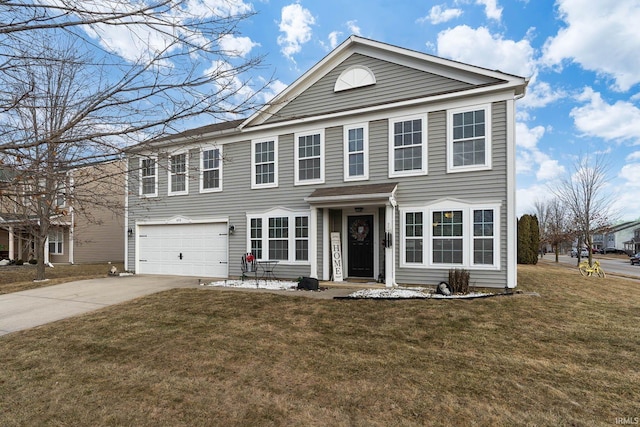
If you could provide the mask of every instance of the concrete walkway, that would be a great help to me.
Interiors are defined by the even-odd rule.
[[[200,286],[199,279],[192,277],[152,275],[134,275],[100,278],[71,282],[13,293],[0,295],[0,336],[82,314],[108,306],[132,300],[147,295],[175,288],[196,288],[221,291],[222,290],[252,292],[265,292],[325,299],[331,299],[336,296],[345,296],[360,288],[381,287],[380,285],[370,283],[366,284],[321,282],[321,286],[326,287],[323,292],[235,288]],[[202,279],[205,283],[214,279]]]
[[[198,279],[191,277],[145,275],[141,276],[111,277],[71,282],[13,293],[0,295],[0,336],[13,332],[23,330],[123,302],[154,293],[174,288],[189,287],[198,287]]]

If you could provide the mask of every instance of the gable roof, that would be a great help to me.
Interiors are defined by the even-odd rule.
[[[522,96],[528,83],[528,79],[496,70],[491,70],[415,51],[352,35],[273,99],[273,100],[242,123],[241,128],[256,126],[263,124],[275,116],[290,103],[325,76],[354,54],[358,54],[439,76],[461,83],[459,86],[438,94],[442,98],[464,90],[471,90],[479,94],[484,92],[502,90],[513,90],[515,96]],[[399,100],[410,104],[412,100],[417,102],[419,98]],[[389,107],[387,104],[379,104],[379,108]],[[343,112],[347,114],[348,109]]]

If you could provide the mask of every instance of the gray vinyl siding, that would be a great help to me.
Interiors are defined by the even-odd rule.
[[[164,220],[180,215],[196,220],[210,218],[229,218],[229,224],[235,225],[235,233],[229,236],[229,277],[240,277],[240,257],[247,249],[247,212],[259,214],[278,207],[294,210],[309,211],[309,204],[303,200],[317,188],[346,185],[383,183],[391,181],[399,183],[396,195],[398,207],[409,206],[419,207],[444,198],[455,198],[470,202],[500,202],[500,252],[501,268],[497,271],[470,270],[472,284],[479,286],[504,287],[506,280],[506,214],[506,160],[506,102],[492,104],[492,170],[447,174],[446,169],[446,110],[429,112],[427,125],[428,137],[428,175],[408,177],[389,178],[389,140],[387,119],[369,121],[369,180],[345,183],[343,169],[343,126],[333,123],[325,128],[325,184],[294,186],[294,133],[285,131],[279,133],[278,151],[279,184],[277,188],[251,189],[251,143],[249,138],[223,145],[223,192],[199,194],[199,150],[189,151],[189,195],[167,196],[167,156],[159,156],[158,197],[145,199],[138,198],[138,158],[131,158],[131,168],[137,171],[130,178],[129,227],[135,228],[135,221]],[[447,279],[448,269],[420,268],[402,268],[396,263],[396,283],[431,285]],[[278,277],[293,279],[310,274],[310,265],[288,265],[281,263],[276,270]],[[317,245],[318,274],[323,270],[323,241],[322,217],[326,209],[318,209]],[[341,231],[342,226],[336,219],[335,214],[348,215],[348,209],[330,209],[331,231]],[[400,218],[397,212],[393,249],[396,254],[396,259],[400,259]],[[132,270],[135,265],[134,238],[128,240],[129,248],[129,265]],[[380,249],[378,261],[379,269],[374,272],[374,279],[384,268],[384,251]],[[384,232],[384,209],[378,207],[380,235]],[[323,128],[320,123],[313,128]]]
[[[367,106],[380,105],[405,99],[410,99],[471,88],[469,84],[464,82],[359,54],[353,54],[321,79],[280,110],[277,115],[269,119],[267,123],[299,117],[304,117],[338,111],[342,111]],[[369,68],[374,74],[376,78],[376,85],[338,92],[334,92],[334,85],[341,73],[347,68],[354,65],[363,65]]]
[[[501,102],[492,104],[492,169],[488,171],[478,171],[447,174],[446,169],[446,111],[430,112],[428,119],[428,176],[399,179],[397,195],[398,207],[426,205],[440,199],[451,198],[459,199],[469,202],[500,202],[500,270],[493,271],[470,269],[471,284],[480,287],[504,287],[506,283],[507,255],[506,239],[507,233],[507,220],[506,203],[507,199],[506,140],[506,103]],[[422,269],[410,268],[402,268],[397,262],[396,279],[397,283],[416,284],[435,284],[448,278],[448,269],[426,268]],[[394,248],[397,260],[401,259],[400,249],[401,245],[396,241]],[[395,235],[400,236],[400,219],[399,212],[396,221],[397,226]]]
[[[159,156],[158,197],[139,199],[137,174],[130,179],[131,193],[129,209],[130,227],[135,227],[135,221],[166,220],[178,215],[195,220],[214,218],[229,218],[229,224],[236,226],[234,234],[228,236],[229,254],[228,274],[231,278],[241,276],[240,265],[241,255],[247,251],[247,213],[260,214],[274,208],[282,208],[298,211],[309,211],[309,206],[303,199],[311,193],[315,187],[311,186],[294,186],[294,158],[293,133],[279,135],[279,188],[251,189],[251,141],[245,140],[223,146],[223,192],[199,193],[199,153],[198,149],[189,151],[189,195],[167,196],[168,177],[166,156]],[[310,265],[288,265],[281,262],[276,269],[277,277],[294,279],[301,276],[310,276]],[[135,266],[134,239],[129,239],[129,265],[132,270]],[[132,158],[132,168],[138,168],[138,158]],[[319,224],[317,236],[322,236],[322,228]]]

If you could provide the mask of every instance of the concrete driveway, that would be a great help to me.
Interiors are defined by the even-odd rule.
[[[95,310],[111,305],[131,300],[139,297],[174,288],[193,287],[198,287],[198,279],[192,277],[143,275],[137,276],[111,277],[70,282],[62,284],[8,294],[0,295],[0,335],[30,328]]]

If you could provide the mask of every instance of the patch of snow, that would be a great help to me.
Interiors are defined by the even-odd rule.
[[[426,291],[425,288],[405,288],[397,287],[399,288],[379,289],[371,289],[359,290],[347,296],[351,298],[383,298],[387,299],[418,298],[449,299],[456,299],[475,298],[489,296],[494,294],[480,293],[472,293],[460,295],[445,295],[434,293],[431,291]]]
[[[298,283],[291,281],[275,281],[271,280],[267,281],[263,280],[259,280],[257,285],[255,280],[225,280],[201,284],[202,286],[225,287],[256,289],[281,290],[296,290]]]

